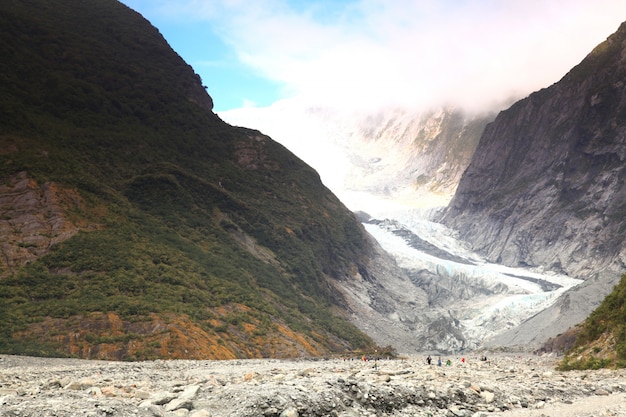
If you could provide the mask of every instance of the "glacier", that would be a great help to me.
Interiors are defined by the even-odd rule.
[[[411,165],[416,154],[413,136],[417,128],[409,126],[412,115],[402,113],[398,123],[398,112],[388,112],[372,117],[355,118],[353,114],[343,115],[327,108],[304,108],[297,103],[282,102],[268,108],[252,108],[220,113],[220,117],[229,123],[256,128],[272,137],[318,171],[323,182],[349,209],[358,214],[366,230],[406,273],[411,283],[386,283],[392,292],[426,293],[428,300],[423,312],[415,313],[409,308],[399,308],[396,312],[382,312],[378,317],[392,322],[378,325],[378,329],[396,327],[414,340],[416,331],[426,334],[437,333],[438,341],[428,340],[428,346],[437,348],[440,352],[480,348],[486,340],[518,325],[553,304],[561,294],[583,281],[540,268],[514,268],[488,262],[458,238],[454,231],[430,220],[433,214],[447,205],[455,189],[447,189],[443,192],[429,192],[415,186],[415,173],[421,168]],[[371,290],[354,288],[352,296],[357,304],[375,303],[368,294]],[[444,127],[428,119],[429,129],[436,134]],[[376,326],[370,322],[360,324],[371,333]],[[409,303],[410,298],[398,293],[400,303]],[[444,166],[437,175],[447,176]],[[418,351],[425,346],[415,346]],[[385,126],[395,127],[385,130]]]
[[[449,297],[444,300],[437,300],[437,306],[446,308],[452,317],[458,319],[469,348],[479,348],[482,341],[503,331],[512,328],[551,305],[565,291],[581,283],[583,281],[539,268],[514,268],[488,262],[478,255],[469,250],[465,244],[455,238],[455,232],[438,223],[434,223],[423,217],[423,211],[411,210],[405,212],[395,211],[384,217],[383,221],[372,219],[363,222],[366,229],[397,262],[400,267],[408,271],[410,277],[426,271],[439,280],[454,283],[461,294],[464,288],[481,288],[466,296]],[[416,248],[407,237],[407,233],[398,234],[399,230],[407,231],[432,245],[430,250]],[[437,248],[439,254],[448,254],[444,256],[434,256],[432,248]]]

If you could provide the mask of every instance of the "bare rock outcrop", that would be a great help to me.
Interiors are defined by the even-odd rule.
[[[442,219],[445,224],[459,231],[461,237],[492,261],[511,266],[536,266],[588,280],[586,284],[572,290],[550,309],[534,319],[529,328],[519,328],[505,340],[505,344],[519,344],[556,335],[585,318],[611,290],[626,266],[626,254],[623,231],[626,226],[626,119],[626,24],[622,24],[618,31],[595,49],[584,60],[557,83],[531,95],[500,114],[485,130],[472,161],[460,182],[457,192]]]
[[[0,185],[0,255],[0,273],[14,267],[22,265],[47,253],[52,245],[69,238],[78,232],[80,227],[68,217],[68,209],[81,206],[82,198],[74,191],[62,188],[51,182],[40,184],[34,179],[29,177],[26,171],[22,171],[2,181]]]

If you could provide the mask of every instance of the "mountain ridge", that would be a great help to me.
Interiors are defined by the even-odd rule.
[[[471,162],[461,180],[455,196],[441,218],[443,223],[459,231],[461,237],[489,259],[507,265],[540,266],[587,280],[565,294],[550,308],[490,343],[494,345],[534,345],[582,321],[610,293],[626,266],[623,231],[626,208],[626,189],[624,185],[626,150],[625,90],[626,64],[626,24],[622,24],[617,31],[597,47],[577,66],[556,83],[527,97],[499,114],[494,122],[487,126]]]
[[[1,258],[0,281],[0,348],[1,352],[109,359],[281,357],[315,356],[375,347],[371,339],[347,320],[350,313],[344,295],[335,288],[335,281],[349,281],[358,273],[369,278],[368,266],[377,252],[356,218],[320,181],[317,173],[281,145],[257,131],[229,126],[212,112],[212,101],[199,78],[145,19],[117,1],[33,0],[0,4],[0,143]]]

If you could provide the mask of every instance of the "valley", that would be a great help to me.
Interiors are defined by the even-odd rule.
[[[608,298],[593,330],[586,333],[587,340],[624,335],[623,296],[608,297],[626,268],[625,230],[626,226],[626,100],[626,23],[559,81],[501,109],[475,110],[453,106],[405,108],[369,104],[352,110],[288,99],[264,108],[243,108],[218,114],[200,76],[171,47],[158,30],[139,14],[117,1],[35,0],[36,8],[18,1],[0,4],[0,78],[0,113],[8,115],[0,130],[0,353],[110,360],[290,358],[387,351],[409,356],[422,352],[451,355],[484,348],[530,352],[575,327]],[[591,348],[622,358],[626,358],[623,341]],[[589,366],[611,363],[591,355]]]

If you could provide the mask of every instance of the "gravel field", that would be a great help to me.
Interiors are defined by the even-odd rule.
[[[165,360],[142,362],[114,362],[40,358],[0,355],[0,417],[58,416],[125,416],[236,417],[240,416],[289,417],[312,416],[408,416],[485,417],[489,416],[584,417],[626,416],[626,370],[608,370],[559,372],[554,370],[555,359],[551,357],[500,354],[481,361],[478,355],[468,355],[463,363],[460,357],[443,358],[444,366],[426,364],[425,356],[391,360],[334,359],[201,361]],[[451,365],[445,366],[446,359],[451,359]]]

